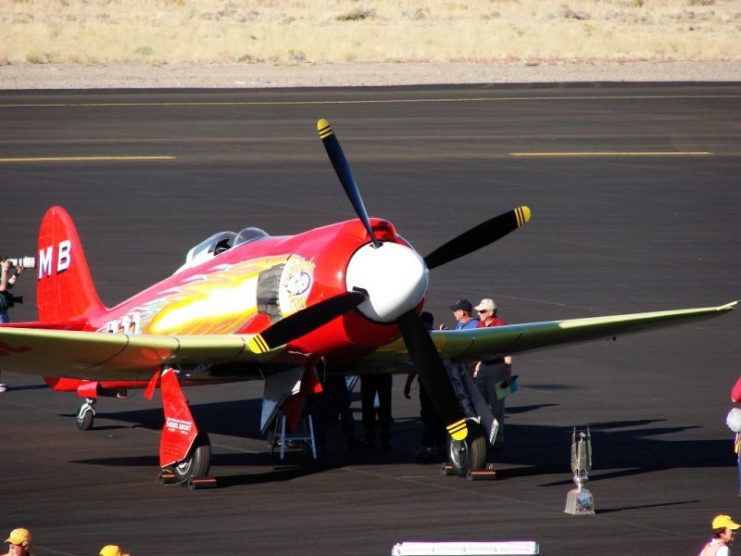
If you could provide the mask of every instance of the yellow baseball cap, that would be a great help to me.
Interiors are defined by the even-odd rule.
[[[712,522],[712,530],[727,528],[734,530],[741,528],[739,524],[734,522],[729,515],[721,514],[715,517]]]
[[[30,544],[32,539],[30,531],[24,528],[17,528],[12,530],[8,538],[3,542],[17,545],[25,545]]]
[[[105,545],[100,551],[100,556],[130,556],[129,554],[123,553],[118,545]]]

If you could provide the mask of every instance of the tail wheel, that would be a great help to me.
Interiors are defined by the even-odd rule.
[[[469,430],[466,439],[459,441],[451,439],[449,443],[448,452],[448,458],[454,473],[461,476],[466,476],[472,471],[476,471],[481,469],[485,466],[487,451],[487,439],[481,426],[474,422],[469,422],[468,426]]]
[[[206,477],[210,468],[211,452],[211,448],[209,439],[207,434],[203,434],[198,436],[187,457],[172,468],[178,482],[182,483],[194,478],[202,477]]]

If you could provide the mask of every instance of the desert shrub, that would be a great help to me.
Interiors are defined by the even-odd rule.
[[[347,13],[336,16],[336,20],[341,21],[360,21],[368,19],[371,19],[375,17],[375,10],[369,9],[357,8]]]
[[[154,54],[154,50],[152,47],[148,46],[141,46],[136,48],[133,52],[135,55],[142,56],[146,56],[144,57],[150,56]]]
[[[302,62],[306,60],[306,56],[304,52],[299,50],[289,49],[287,53],[288,59],[293,62]]]
[[[585,12],[578,12],[574,10],[568,5],[563,5],[561,8],[561,14],[563,18],[567,19],[582,20],[586,20],[590,19],[590,15]]]

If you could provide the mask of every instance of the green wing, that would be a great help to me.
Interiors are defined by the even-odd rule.
[[[499,356],[589,340],[614,337],[646,330],[688,323],[723,315],[734,309],[739,302],[735,301],[722,306],[652,312],[506,325],[501,327],[470,329],[455,331],[431,331],[432,338],[442,358],[460,361],[485,360]],[[397,340],[382,347],[362,360],[348,365],[350,374],[368,372],[408,372],[411,368],[411,362],[402,341]]]
[[[183,365],[204,363],[259,362],[269,360],[284,350],[284,345],[269,351],[259,335],[220,335],[174,336],[109,334],[105,333],[1,327],[0,332],[0,369],[34,375],[102,380],[126,380],[149,379],[152,371],[164,364]]]
[[[101,380],[135,380],[148,379],[153,371],[164,364],[179,365],[194,365],[202,363],[268,362],[284,351],[285,345],[269,350],[260,335],[215,335],[181,336],[133,335],[26,328],[0,327],[0,369],[36,375]],[[472,361],[564,344],[634,333],[649,329],[687,323],[722,315],[734,309],[737,301],[722,306],[508,325],[500,327],[455,331],[432,331],[433,340],[442,358],[463,361]],[[411,363],[403,342],[399,339],[356,361],[350,361],[342,368],[349,374],[372,372],[400,373],[410,371]]]

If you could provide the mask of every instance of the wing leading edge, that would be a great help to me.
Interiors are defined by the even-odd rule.
[[[595,339],[615,337],[650,329],[683,324],[720,316],[733,310],[739,302],[735,301],[721,306],[650,312],[508,325],[499,327],[449,331],[431,331],[432,338],[442,358],[460,361],[472,361]],[[402,342],[397,340],[380,348],[375,352],[355,364],[351,364],[350,372],[408,372],[411,363]]]
[[[219,335],[173,336],[110,334],[95,332],[29,329],[5,327],[0,329],[0,369],[36,375],[101,380],[136,380],[151,377],[151,372],[164,364],[183,365],[204,363],[263,362],[271,359],[284,350],[284,346],[269,349],[260,335]]]
[[[269,350],[260,335],[210,335],[186,336],[130,335],[89,332],[2,327],[0,331],[0,369],[37,375],[102,380],[133,380],[148,379],[152,371],[164,364],[177,365],[193,365],[201,363],[266,363],[284,351],[285,345]],[[684,324],[723,315],[736,308],[738,301],[720,306],[506,325],[500,327],[453,331],[433,331],[431,335],[441,358],[463,361],[485,359],[566,344],[639,332],[648,329]],[[411,367],[410,358],[402,340],[398,339],[355,362],[343,363],[345,371],[349,374],[368,372],[407,372]]]

